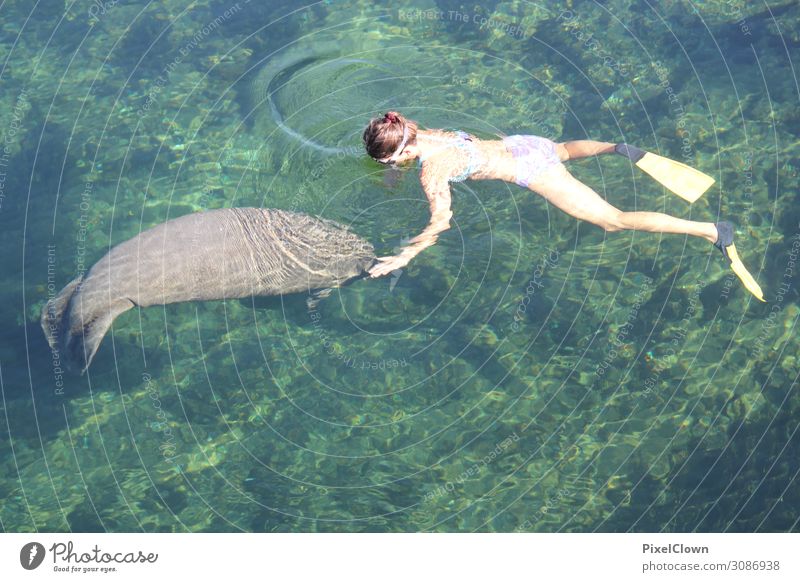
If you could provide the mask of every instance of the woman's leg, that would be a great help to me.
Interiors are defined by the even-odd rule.
[[[714,224],[681,219],[662,213],[637,211],[631,212],[624,212],[611,205],[592,189],[572,176],[563,165],[559,164],[542,175],[540,179],[529,184],[529,188],[543,197],[561,210],[576,218],[590,222],[608,231],[617,231],[626,229],[665,233],[686,234],[703,238],[712,243],[716,242],[718,234]]]
[[[570,141],[556,144],[556,150],[562,162],[597,155],[614,153],[615,144],[608,142],[602,142],[587,140],[578,140],[576,141]]]

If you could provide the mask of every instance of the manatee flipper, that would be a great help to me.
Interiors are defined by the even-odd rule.
[[[306,300],[308,310],[312,311],[316,310],[321,300],[330,296],[333,290],[332,288],[328,288],[324,289],[320,289],[312,291],[309,296]]]

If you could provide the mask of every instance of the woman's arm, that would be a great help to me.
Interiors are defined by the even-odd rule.
[[[396,256],[378,258],[379,262],[370,271],[370,277],[380,277],[403,267],[413,258],[423,250],[435,244],[438,238],[438,234],[450,228],[450,219],[452,218],[450,189],[446,174],[430,164],[424,165],[420,177],[422,185],[430,204],[431,219],[427,227],[418,235],[409,241],[408,245]]]

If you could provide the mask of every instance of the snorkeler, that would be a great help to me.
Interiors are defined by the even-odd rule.
[[[626,157],[659,180],[658,172],[665,176],[685,174],[682,184],[692,183],[695,192],[681,193],[678,188],[673,189],[689,201],[695,200],[714,180],[683,165],[628,145],[584,140],[556,143],[546,138],[530,135],[512,135],[500,140],[482,140],[461,131],[452,132],[435,129],[419,130],[417,123],[396,112],[388,112],[383,117],[371,120],[363,134],[366,151],[376,161],[386,164],[398,164],[419,159],[421,167],[420,182],[430,203],[431,218],[428,226],[395,256],[383,257],[369,270],[370,277],[379,277],[401,268],[424,249],[435,244],[439,234],[449,228],[452,217],[450,183],[466,180],[500,179],[530,189],[569,215],[592,223],[609,232],[629,229],[663,233],[686,234],[703,238],[718,248],[747,288],[760,300],[764,301],[761,289],[740,261],[733,242],[733,226],[727,222],[716,223],[689,221],[661,213],[638,211],[627,212],[619,210],[568,172],[563,162],[596,155],[617,153]],[[705,181],[696,179],[695,175],[701,176]]]

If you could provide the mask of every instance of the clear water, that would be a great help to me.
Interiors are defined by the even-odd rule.
[[[794,69],[800,37],[800,6],[788,0],[754,7],[738,1],[562,3],[492,2],[466,7],[460,3],[329,1],[316,3],[157,2],[76,2],[47,8],[14,1],[0,5],[0,73],[2,309],[0,356],[0,526],[6,531],[782,531],[798,530],[798,267],[798,86]],[[764,288],[769,304],[759,304],[745,291],[710,244],[687,237],[604,231],[568,217],[528,191],[498,181],[454,185],[455,226],[397,276],[348,285],[309,313],[303,296],[154,307],[124,314],[115,323],[86,376],[60,375],[37,322],[43,302],[115,244],[167,219],[206,208],[257,206],[295,209],[346,223],[385,256],[426,225],[428,207],[412,167],[393,175],[361,154],[360,134],[369,118],[394,108],[428,127],[454,127],[480,135],[531,133],[558,139],[624,140],[700,168],[718,183],[691,207],[618,157],[572,162],[570,170],[620,208],[656,210],[707,222],[727,217],[738,224],[738,250]]]

